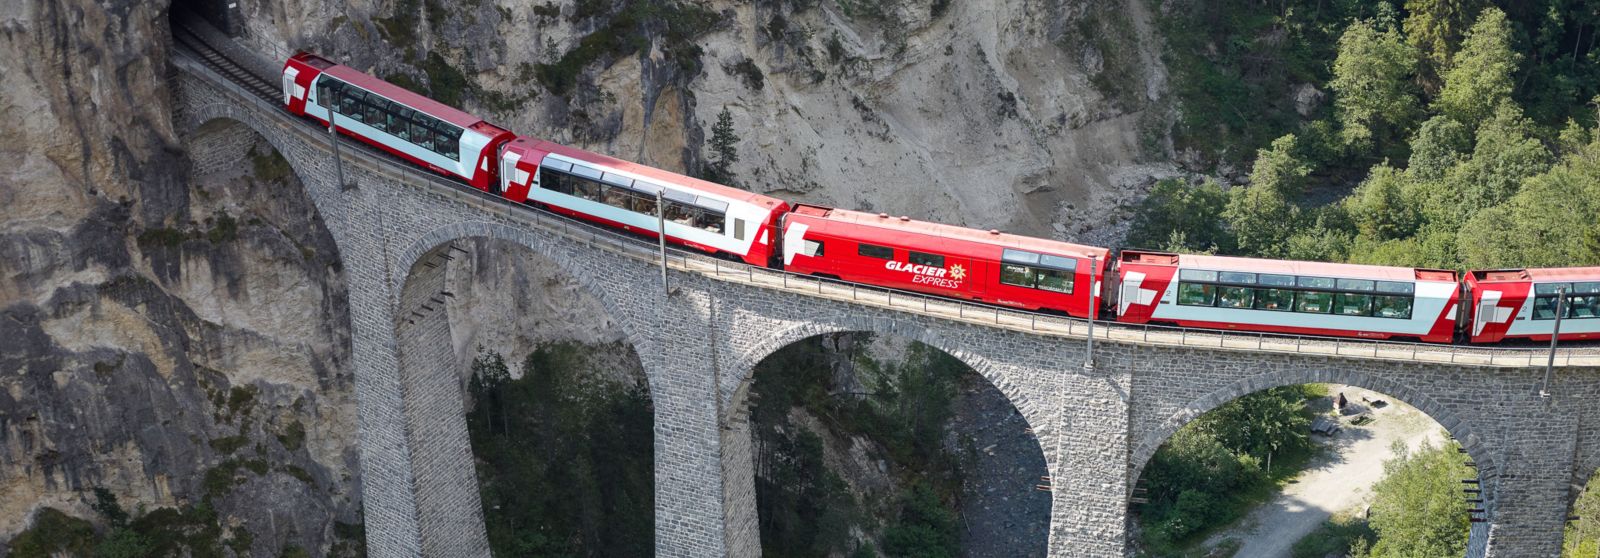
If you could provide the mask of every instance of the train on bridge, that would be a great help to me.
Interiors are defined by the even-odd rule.
[[[465,112],[308,52],[288,58],[281,73],[284,108],[423,168],[503,198],[627,232],[755,265],[839,280],[1083,318],[1285,334],[1416,340],[1435,343],[1493,343],[1515,339],[1549,341],[1559,321],[1561,340],[1600,339],[1600,267],[1473,270],[1463,276],[1447,270],[1179,254],[1131,249],[1118,250],[916,220],[908,217],[789,202],[527,136],[521,136]]]

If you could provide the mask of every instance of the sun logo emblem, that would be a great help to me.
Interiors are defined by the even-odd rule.
[[[958,281],[963,280],[965,275],[965,268],[960,264],[954,264],[949,270],[952,277]]]

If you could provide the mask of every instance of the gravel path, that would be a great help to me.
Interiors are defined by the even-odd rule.
[[[1431,418],[1409,406],[1382,395],[1355,388],[1335,385],[1330,387],[1330,393],[1344,392],[1351,402],[1360,403],[1362,395],[1387,402],[1385,406],[1368,409],[1376,420],[1360,427],[1345,424],[1345,429],[1328,439],[1317,435],[1316,440],[1329,449],[1270,501],[1259,506],[1233,526],[1210,538],[1206,544],[1212,546],[1231,537],[1243,543],[1233,558],[1287,558],[1293,544],[1310,533],[1336,513],[1347,510],[1358,510],[1370,503],[1370,488],[1383,477],[1383,462],[1392,457],[1391,445],[1399,440],[1414,449],[1426,440],[1437,446],[1444,441],[1443,431]]]

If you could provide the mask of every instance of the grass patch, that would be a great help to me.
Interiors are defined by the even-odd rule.
[[[308,485],[315,485],[315,478],[307,471],[303,468],[292,464],[281,466],[278,470],[295,478]]]
[[[293,171],[287,160],[275,149],[269,149],[266,154],[258,153],[253,146],[248,152],[252,167],[253,176],[263,181],[287,184],[292,175]]]
[[[1357,539],[1365,539],[1368,545],[1377,539],[1376,533],[1370,528],[1365,520],[1346,514],[1340,514],[1325,522],[1314,531],[1296,542],[1291,549],[1291,558],[1325,558],[1329,556],[1346,556]]]
[[[138,235],[137,242],[141,247],[146,249],[154,247],[173,248],[180,246],[185,241],[189,239],[189,235],[180,230],[166,227],[158,227],[154,228],[147,228]]]
[[[751,58],[746,57],[738,63],[729,65],[724,68],[728,73],[739,77],[745,86],[755,91],[761,91],[764,87],[764,74]]]
[[[428,76],[430,95],[433,99],[454,107],[461,107],[467,93],[474,88],[463,73],[448,63],[439,52],[435,51],[429,53],[422,65],[424,72]]]
[[[236,219],[228,214],[220,211],[207,221],[210,226],[204,235],[207,240],[214,244],[230,242],[237,239],[238,229],[238,223]]]
[[[293,452],[303,447],[306,434],[305,426],[300,421],[296,420],[290,423],[285,429],[284,433],[277,435],[277,438],[286,450]]]
[[[716,13],[697,5],[679,2],[660,2],[656,0],[628,0],[597,29],[580,39],[577,46],[563,54],[556,63],[536,65],[535,76],[545,88],[558,95],[568,95],[573,89],[583,69],[598,61],[622,58],[650,47],[652,40],[650,28],[659,29],[660,49],[686,71],[698,70],[701,50],[694,40],[714,26],[721,19]],[[572,18],[577,21],[600,16],[606,11],[602,2],[579,2]]]
[[[229,390],[227,402],[227,409],[230,416],[237,415],[242,411],[247,415],[249,414],[249,407],[253,402],[259,390],[256,386],[251,385],[249,386],[235,386]]]
[[[232,454],[249,442],[248,437],[241,435],[236,435],[210,440],[209,445],[215,450],[225,455]]]
[[[30,528],[20,533],[10,541],[8,558],[50,558],[57,555],[90,556],[95,546],[95,535],[93,525],[88,521],[70,516],[54,508],[46,507],[38,511]]]

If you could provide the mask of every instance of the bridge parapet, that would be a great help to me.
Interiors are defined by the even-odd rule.
[[[369,547],[377,556],[413,556],[442,548],[482,556],[483,527],[476,499],[433,493],[470,491],[471,455],[463,455],[459,386],[437,381],[448,336],[437,322],[400,325],[419,300],[406,289],[431,280],[415,271],[428,254],[462,237],[502,238],[531,248],[583,284],[621,325],[645,366],[656,408],[657,554],[663,556],[759,555],[747,426],[741,420],[750,371],[762,358],[796,340],[830,331],[864,331],[903,336],[936,346],[969,364],[1011,400],[1038,439],[1050,472],[1052,505],[1049,547],[1052,556],[1121,556],[1128,495],[1151,452],[1185,421],[1229,399],[1283,382],[1324,381],[1366,385],[1418,404],[1461,438],[1490,479],[1494,507],[1473,541],[1488,556],[1544,555],[1559,542],[1561,510],[1550,504],[1576,464],[1600,459],[1591,434],[1596,413],[1581,404],[1600,394],[1600,351],[1568,349],[1558,354],[1554,397],[1546,404],[1536,400],[1544,350],[1483,348],[1251,334],[1095,323],[1096,367],[1083,368],[1088,322],[832,281],[734,263],[675,250],[666,255],[675,295],[663,297],[656,267],[661,256],[654,244],[514,204],[420,172],[347,142],[343,151],[347,185],[336,184],[326,131],[294,117],[185,54],[178,55],[181,125],[192,131],[215,119],[236,120],[257,131],[288,159],[337,241],[349,284]]]

